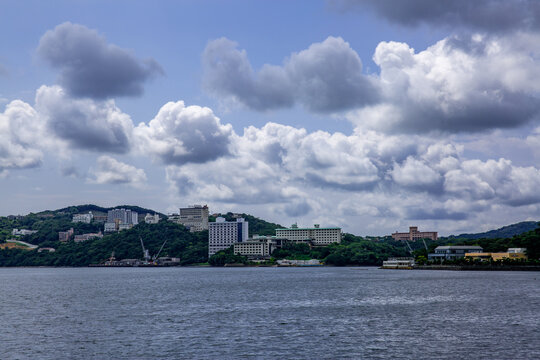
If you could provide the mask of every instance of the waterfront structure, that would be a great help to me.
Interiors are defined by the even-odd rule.
[[[281,259],[283,260],[278,260],[276,261],[279,267],[280,266],[322,266],[323,264],[318,259],[302,260],[297,260]]]
[[[262,240],[257,240],[251,239],[244,242],[238,242],[234,243],[234,254],[239,255],[246,256],[249,260],[256,259],[268,259],[275,248],[272,241]]]
[[[409,226],[409,233],[402,233],[396,232],[392,234],[392,239],[399,241],[414,241],[424,239],[429,239],[435,241],[438,239],[438,232],[419,232],[417,226]]]
[[[80,222],[90,224],[93,219],[93,215],[90,211],[88,214],[74,214],[72,220],[74,223]]]
[[[337,227],[330,227],[322,228],[316,223],[313,228],[298,228],[297,224],[293,224],[290,228],[284,228],[276,229],[276,237],[296,241],[311,241],[314,246],[325,246],[334,243],[340,243],[342,237],[341,228]]]
[[[483,253],[483,248],[479,246],[438,246],[433,253],[428,254],[428,260],[453,260],[461,258],[464,258],[467,253]]]
[[[103,236],[102,232],[101,231],[97,233],[88,233],[80,235],[75,235],[74,238],[74,242],[82,242],[87,241],[93,238],[102,238]]]
[[[490,260],[494,261],[498,261],[506,259],[515,260],[522,260],[527,261],[528,257],[526,254],[526,248],[508,248],[507,252],[495,253],[474,252],[465,254],[465,258],[473,260],[490,261]]]
[[[58,238],[60,242],[66,242],[70,240],[73,235],[74,231],[74,229],[72,228],[67,231],[63,231],[58,233]]]
[[[415,265],[415,263],[414,258],[406,257],[398,257],[394,258],[389,258],[388,260],[384,261],[383,262],[382,268],[385,269],[412,269]]]
[[[196,232],[210,229],[208,220],[209,214],[209,210],[207,205],[193,205],[186,208],[179,208],[179,216],[177,222],[185,227],[190,229],[190,232]]]
[[[15,236],[20,236],[31,235],[38,232],[37,230],[19,229],[13,229],[12,231],[12,235]]]
[[[310,247],[313,245],[311,240],[307,239],[301,240],[290,240],[273,236],[269,236],[265,235],[261,236],[257,235],[253,235],[253,237],[248,239],[247,241],[234,243],[234,254],[248,257],[249,260],[258,259],[268,259],[274,250],[281,248],[286,244],[292,244],[305,243]]]
[[[209,223],[209,241],[208,245],[209,257],[221,250],[225,250],[236,243],[247,241],[248,235],[249,223],[242,218],[237,218],[236,221],[228,222],[222,217],[218,217],[215,222]]]
[[[144,219],[145,223],[151,224],[155,224],[159,223],[160,219],[159,214],[156,214],[152,215],[149,213],[147,213]]]

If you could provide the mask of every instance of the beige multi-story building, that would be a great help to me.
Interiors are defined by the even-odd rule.
[[[294,241],[303,240],[310,240],[314,246],[325,246],[334,243],[340,243],[342,237],[341,228],[335,227],[320,228],[319,224],[315,224],[313,228],[299,228],[295,223],[289,228],[276,229],[276,237]]]
[[[101,231],[97,233],[88,233],[80,235],[75,235],[74,238],[74,242],[82,242],[87,241],[93,238],[103,238],[103,235]]]
[[[193,205],[186,208],[180,208],[179,216],[177,222],[181,224],[190,229],[190,232],[196,232],[210,229],[209,228],[208,223],[209,211],[208,206],[197,205]]]
[[[66,242],[70,240],[74,233],[74,229],[72,228],[71,228],[67,231],[62,231],[58,233],[58,237],[60,242]]]
[[[234,243],[234,255],[240,255],[245,256],[249,259],[254,259],[269,258],[273,250],[273,245],[272,241],[262,240],[254,240],[252,239],[245,242],[238,242]]]
[[[392,239],[399,241],[414,241],[424,239],[430,239],[435,241],[439,238],[437,232],[419,232],[417,226],[411,226],[408,233],[402,233],[396,232],[392,234]]]

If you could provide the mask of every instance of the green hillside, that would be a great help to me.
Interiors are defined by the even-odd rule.
[[[525,221],[514,224],[505,226],[498,229],[480,233],[453,235],[440,239],[479,239],[484,238],[488,239],[505,238],[509,238],[513,236],[523,234],[535,229],[538,227],[538,222],[534,221]]]

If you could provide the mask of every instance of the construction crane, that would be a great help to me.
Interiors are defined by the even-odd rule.
[[[143,257],[145,261],[146,262],[150,262],[151,257],[150,257],[148,249],[145,249],[144,244],[141,236],[140,239],[140,240],[143,252]]]
[[[158,258],[166,243],[167,243],[167,238],[162,245],[160,249],[157,254],[153,257],[153,261],[156,261]]]
[[[409,249],[410,254],[413,255],[413,250],[410,245],[408,241],[406,239],[405,241]]]
[[[423,243],[425,247],[426,253],[428,252],[428,247],[427,246],[424,238],[422,238]]]
[[[164,247],[167,242],[167,240],[164,241],[161,247],[156,255],[150,257],[149,250],[144,247],[144,243],[142,239],[142,237],[140,237],[141,246],[143,251],[143,256],[146,263],[152,263],[156,264],[156,260],[157,260]]]

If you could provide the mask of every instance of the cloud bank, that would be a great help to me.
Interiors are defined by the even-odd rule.
[[[462,0],[442,1],[420,0],[397,1],[389,0],[334,0],[329,2],[342,11],[353,10],[371,10],[381,17],[393,22],[408,26],[417,26],[421,24],[427,24],[438,27],[442,26],[453,27],[457,26],[489,31],[506,31],[520,29],[538,29],[540,25],[540,4],[534,0]]]
[[[95,169],[91,169],[90,172],[94,177],[88,178],[89,182],[97,184],[127,184],[136,187],[141,187],[147,180],[144,170],[140,169],[128,164],[119,161],[109,156],[104,155],[97,158],[97,165]]]
[[[140,151],[153,156],[165,164],[204,163],[217,158],[228,155],[230,139],[232,132],[232,125],[222,125],[210,108],[195,106],[185,106],[183,101],[166,103],[159,111],[155,118],[151,120],[148,124],[142,123],[134,130]]]
[[[143,84],[154,76],[164,74],[161,67],[154,59],[139,60],[129,51],[112,44],[108,44],[105,38],[94,31],[82,25],[65,22],[46,32],[40,40],[37,53],[53,67],[60,70],[59,82],[72,96],[102,99],[118,96],[137,96],[143,94]]]
[[[378,90],[371,78],[362,73],[362,63],[357,53],[340,37],[328,37],[324,42],[312,44],[308,49],[290,55],[282,66],[264,65],[258,72],[254,71],[247,57],[246,50],[238,50],[238,44],[226,38],[210,41],[203,53],[204,84],[208,92],[240,103],[254,110],[267,110],[290,107],[297,103],[314,112],[327,113],[350,108],[373,102],[377,97]]]

